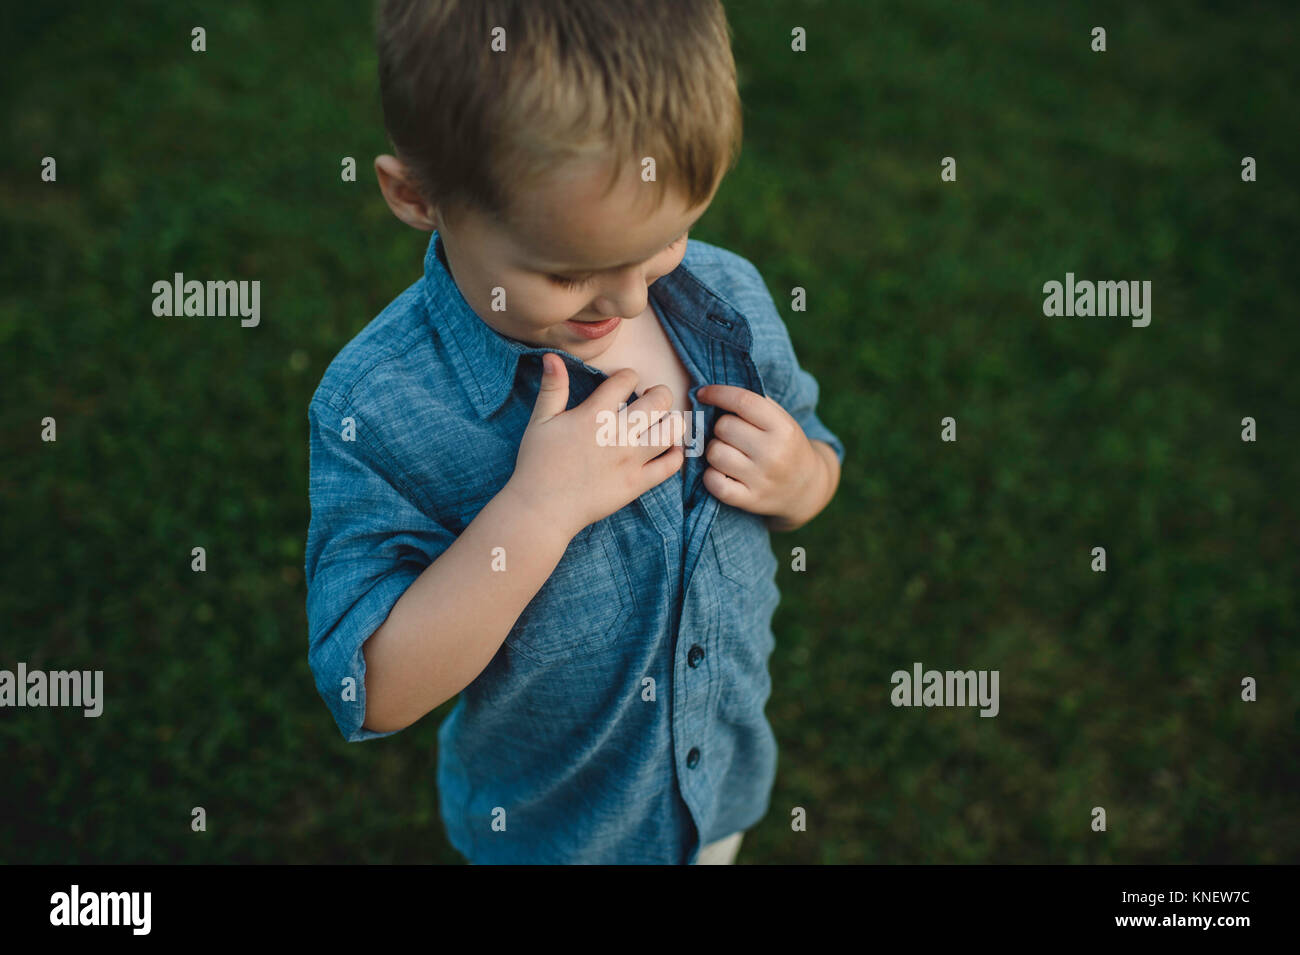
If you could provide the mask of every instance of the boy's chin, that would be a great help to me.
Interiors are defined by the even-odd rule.
[[[574,332],[566,322],[561,322],[541,330],[499,331],[505,337],[529,348],[558,348],[580,357],[597,357],[613,342],[621,329],[621,322],[611,332],[596,339],[588,339]]]
[[[557,348],[572,352],[581,351],[583,346],[597,343],[584,340],[570,333],[565,325],[563,323],[541,331],[533,330],[517,332],[500,332],[508,339],[530,348]]]

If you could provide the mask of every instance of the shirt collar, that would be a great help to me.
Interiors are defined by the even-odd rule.
[[[452,277],[439,234],[434,230],[425,258],[424,292],[431,323],[446,340],[455,357],[454,371],[480,417],[488,418],[501,407],[513,388],[521,355],[554,352],[600,378],[605,374],[560,348],[527,345],[509,338],[491,328],[471,309]],[[740,313],[705,286],[686,266],[690,247],[679,267],[653,284],[649,291],[669,320],[689,326],[698,334],[720,340],[748,352],[752,343],[748,322]]]

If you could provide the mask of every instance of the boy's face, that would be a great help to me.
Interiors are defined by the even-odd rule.
[[[503,335],[528,344],[560,348],[587,362],[600,356],[618,339],[623,323],[641,317],[648,307],[648,286],[677,267],[685,253],[688,231],[713,199],[688,209],[677,192],[670,192],[658,209],[653,209],[658,184],[642,182],[638,173],[628,175],[602,198],[608,175],[607,168],[585,163],[566,166],[517,198],[509,226],[477,213],[466,213],[450,224],[438,216],[438,227],[453,276],[468,304],[485,323]]]

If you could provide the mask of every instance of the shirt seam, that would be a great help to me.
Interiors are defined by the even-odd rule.
[[[346,390],[330,385],[328,398],[319,395],[317,400],[323,400],[337,411],[343,410],[334,402],[337,398],[349,406],[354,406],[354,393],[381,367],[406,356],[421,344],[422,340],[413,330],[407,333],[412,336],[412,340],[400,349],[382,357],[375,358],[370,365],[351,378]]]
[[[349,399],[343,399],[342,405],[336,405],[333,400],[325,402],[334,412],[356,418],[359,425],[364,423],[367,437],[366,444],[385,469],[386,475],[408,500],[415,502],[421,511],[427,515],[433,513],[428,501],[409,484],[397,464],[397,459],[384,442],[378,429],[369,426],[367,416],[363,415]],[[365,460],[367,455],[357,455],[362,459],[362,463],[369,465],[371,462]],[[341,397],[341,393],[336,392],[334,397]]]

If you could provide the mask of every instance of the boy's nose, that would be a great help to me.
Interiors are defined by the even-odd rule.
[[[599,306],[599,312],[610,317],[633,318],[643,313],[648,302],[648,288],[643,274],[639,272],[619,277],[611,277],[599,296],[593,304]]]

